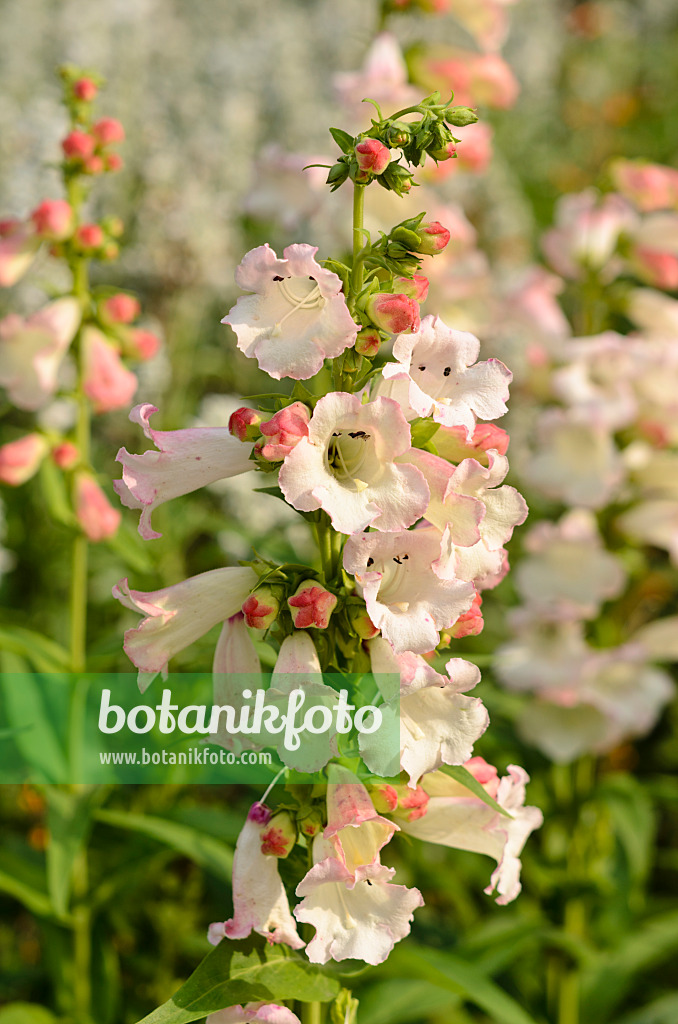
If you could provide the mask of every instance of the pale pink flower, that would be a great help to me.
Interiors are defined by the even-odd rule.
[[[360,739],[360,750],[367,766],[378,775],[396,775],[400,768],[409,775],[409,787],[416,788],[421,776],[446,764],[460,765],[471,757],[473,745],[489,725],[489,716],[480,699],[466,696],[466,691],[473,688],[480,680],[480,673],[476,666],[461,659],[451,658],[445,666],[448,675],[439,674],[421,656],[407,652],[397,656],[384,638],[378,637],[368,643],[372,671],[376,676],[394,674],[400,678],[399,692],[388,698],[381,707],[383,715],[391,716],[400,726],[399,765],[384,762],[383,740],[378,741],[375,734],[363,734]]]
[[[255,689],[262,684],[261,673],[261,664],[242,613],[237,613],[224,621],[215,650],[213,664],[213,705],[218,706],[232,706],[238,715],[247,702],[242,694],[245,688]],[[209,740],[229,750],[240,752],[243,748],[252,749],[254,746],[249,737],[227,733],[224,717],[220,715],[216,733],[210,734]]]
[[[57,389],[58,372],[63,358],[75,335],[80,324],[81,312],[79,304],[74,298],[63,298],[49,304],[39,311],[26,319],[12,313],[0,322],[0,383],[6,388],[11,402],[18,408],[33,411],[43,406]]]
[[[195,428],[172,431],[157,431],[150,426],[150,416],[158,411],[152,404],[144,403],[133,408],[129,415],[131,421],[140,425],[146,437],[153,442],[158,450],[151,449],[140,455],[128,453],[123,446],[115,458],[123,467],[122,479],[114,482],[115,489],[126,508],[141,509],[139,532],[145,540],[162,536],[151,525],[152,512],[163,503],[221,479],[233,477],[252,469],[253,464],[249,459],[249,448],[232,436],[228,428]]]
[[[207,1024],[301,1024],[298,1017],[287,1007],[271,1003],[255,1002],[250,1002],[244,1005],[236,1005],[212,1013],[207,1016]]]
[[[473,758],[466,766],[511,817],[496,812],[463,786],[441,772],[436,772],[424,777],[422,785],[430,797],[425,815],[413,821],[401,820],[402,831],[426,842],[431,842],[457,849],[486,854],[498,861],[485,893],[497,891],[497,904],[505,905],[517,897],[521,889],[520,876],[521,866],[520,855],[530,833],[542,824],[543,814],[538,808],[524,805],[526,784],[530,778],[523,769],[514,765],[508,765],[508,774],[496,784],[496,773],[479,758]]]
[[[618,158],[611,164],[610,171],[615,187],[642,212],[651,212],[664,209],[675,209],[678,205],[678,170],[673,168],[643,161]]]
[[[575,618],[594,618],[603,602],[619,596],[626,584],[626,572],[620,559],[603,547],[594,515],[586,509],[575,509],[564,515],[558,523],[540,522],[529,531],[524,542],[527,553],[515,570],[515,585],[523,600],[537,610],[542,618],[562,619]]]
[[[440,639],[440,630],[449,628],[471,606],[475,592],[472,583],[453,578],[441,579],[433,570],[433,565],[440,557],[440,532],[432,527],[412,531],[404,530],[380,534],[373,532],[356,534],[347,540],[344,550],[344,567],[360,584],[371,621],[380,629],[397,654],[406,652],[425,653],[435,648]]]
[[[586,270],[605,271],[606,280],[614,277],[621,266],[612,260],[621,234],[632,230],[637,222],[637,215],[626,201],[621,196],[611,193],[602,197],[593,188],[583,192],[565,195],[558,202],[556,208],[556,225],[544,234],[542,241],[544,253],[555,270],[564,277],[577,279],[583,276]]]
[[[674,336],[678,336],[678,301],[658,291],[648,288],[633,288],[628,296],[628,305],[627,314],[637,327],[651,334]]]
[[[571,340],[561,345],[561,354],[566,364],[554,372],[552,379],[554,393],[586,420],[604,425],[615,431],[630,425],[637,415],[638,407],[633,390],[633,382],[639,371],[639,352],[628,338],[609,330],[600,335]]]
[[[27,271],[35,258],[41,240],[29,226],[16,219],[0,221],[0,287],[9,287],[17,282]]]
[[[13,486],[19,486],[32,477],[38,470],[49,449],[49,445],[45,437],[38,433],[30,433],[0,447],[0,482]]]
[[[140,672],[140,687],[143,691],[158,673],[166,673],[169,660],[206,633],[216,624],[231,618],[239,612],[244,601],[259,579],[249,567],[229,567],[209,571],[153,592],[143,592],[130,590],[127,579],[121,580],[113,589],[113,595],[123,606],[144,616],[139,626],[125,632],[124,650]]]
[[[454,133],[459,142],[456,148],[457,155],[455,160],[451,160],[444,165],[445,171],[452,172],[459,170],[480,175],[485,173],[491,161],[493,154],[493,128],[485,122],[478,122],[473,124],[464,126],[455,126]]]
[[[508,18],[502,0],[448,0],[446,6],[453,15],[477,41],[481,49],[492,51],[498,50],[502,45],[506,37],[508,29]]]
[[[314,258],[317,248],[304,244],[289,245],[280,260],[267,244],[257,247],[246,254],[236,271],[236,283],[250,294],[241,297],[221,322],[229,324],[237,335],[239,349],[248,357],[256,358],[261,369],[276,379],[288,376],[297,379],[307,379],[319,371],[325,358],[335,358],[354,343],[359,328],[352,319],[342,292],[341,280],[337,275],[321,267]]]
[[[428,502],[429,491],[421,473],[412,466],[398,465],[393,461],[411,447],[410,429],[397,403],[383,397],[362,405],[359,396],[342,393],[330,393],[318,401],[309,424],[309,435],[301,439],[286,458],[279,476],[279,484],[287,501],[298,510],[307,511],[323,508],[330,515],[335,531],[352,533],[370,526],[383,531],[402,529],[412,525],[422,514]]]
[[[308,436],[308,427],[310,416],[308,408],[302,402],[295,402],[276,413],[270,420],[260,423],[259,428],[264,438],[256,447],[256,452],[269,461],[281,461],[289,454],[302,438]]]
[[[537,691],[547,695],[550,690],[565,690],[580,678],[591,651],[584,639],[584,627],[581,619],[544,619],[537,601],[526,606],[509,612],[509,625],[514,639],[498,648],[494,666],[500,681],[510,689],[519,692]]]
[[[618,527],[623,533],[637,541],[658,547],[667,551],[673,565],[678,566],[678,499],[661,497],[645,500],[620,516],[617,520]]]
[[[453,89],[455,105],[472,106],[485,105],[498,109],[509,109],[515,104],[519,91],[519,85],[509,65],[497,53],[481,53],[444,45],[434,45],[425,49],[420,55],[416,54],[412,60],[414,78],[430,91],[437,89],[448,94]]]
[[[83,350],[84,370],[83,387],[86,395],[92,401],[95,413],[102,413],[128,406],[131,402],[138,385],[137,376],[124,366],[115,347],[100,330],[92,326],[87,326],[83,329],[81,342]]]
[[[76,476],[75,493],[75,513],[82,529],[91,542],[100,542],[114,535],[119,527],[122,515],[118,509],[113,508],[105,494],[93,477],[86,473],[81,473]]]
[[[447,426],[465,426],[470,436],[475,428],[475,417],[491,420],[501,416],[507,411],[508,386],[512,378],[510,371],[498,359],[476,362],[480,347],[478,339],[472,334],[448,328],[440,318],[429,315],[422,320],[420,328],[415,333],[401,335],[394,340],[393,353],[397,362],[385,364],[382,371],[385,380],[409,381],[408,397],[411,408],[421,417],[432,415],[434,420]]]
[[[350,770],[334,762],[328,767],[327,810],[328,823],[323,833],[324,839],[333,841],[335,854],[356,880],[365,878],[367,868],[379,863],[380,851],[391,839],[400,826],[378,814],[366,788]]]
[[[247,938],[253,930],[263,936],[271,943],[283,943],[294,949],[301,949],[305,945],[298,934],[295,922],[291,914],[286,893],[278,872],[278,858],[264,855],[262,851],[262,834],[270,818],[270,811],[261,804],[255,803],[251,808],[244,826],[237,841],[233,866],[233,892],[234,914],[230,920],[210,925],[208,935],[209,941],[216,945],[222,938],[239,939]]]
[[[568,337],[571,332],[569,323],[556,297],[563,290],[564,284],[561,278],[548,272],[545,268],[538,266],[530,266],[520,273],[512,283],[500,307],[497,326],[499,330],[508,317],[512,325],[528,336],[533,344],[553,342],[560,342]]]
[[[340,100],[361,123],[367,122],[374,108],[362,102],[367,97],[393,110],[415,104],[423,97],[422,90],[410,85],[407,67],[399,44],[395,36],[387,31],[377,35],[367,54],[361,71],[337,73],[333,78],[334,86]]]

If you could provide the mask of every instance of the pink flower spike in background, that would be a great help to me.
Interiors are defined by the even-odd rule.
[[[103,491],[92,476],[86,473],[78,473],[76,480],[76,516],[81,527],[88,538],[92,542],[100,542],[107,539],[115,534],[120,524],[121,518],[121,512],[112,506]]]
[[[92,402],[95,413],[102,413],[125,407],[130,404],[138,386],[137,378],[134,373],[126,368],[122,362],[115,346],[100,330],[92,326],[88,326],[83,329],[82,338],[85,370],[84,385],[84,392]]]
[[[51,303],[25,320],[16,314],[11,314],[0,321],[0,384],[6,388],[11,402],[21,409],[34,411],[46,404],[57,388],[59,371],[64,357],[79,327],[81,315],[79,304],[74,298],[62,298]]]
[[[0,482],[13,486],[19,486],[32,477],[38,470],[49,449],[49,444],[43,435],[33,432],[0,447]]]

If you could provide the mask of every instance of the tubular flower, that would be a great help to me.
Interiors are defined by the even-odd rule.
[[[368,644],[373,674],[395,673],[400,675],[399,694],[387,700],[384,705],[400,722],[400,762],[394,773],[378,759],[380,752],[371,735],[362,735],[360,743],[361,753],[367,764],[377,774],[396,774],[400,768],[409,775],[409,787],[415,790],[421,777],[445,764],[462,764],[470,758],[475,741],[483,734],[489,723],[489,717],[480,699],[466,696],[464,692],[474,687],[480,681],[480,673],[476,666],[461,659],[451,659],[446,663],[447,676],[438,673],[419,655],[407,653],[396,656],[383,638],[375,638]]]
[[[146,437],[154,443],[159,451],[149,450],[142,454],[130,454],[123,446],[115,459],[123,465],[123,478],[114,482],[114,486],[124,506],[141,510],[139,533],[145,540],[162,536],[151,525],[152,512],[159,506],[170,499],[187,494],[217,480],[235,476],[252,469],[253,464],[249,459],[249,449],[232,436],[228,428],[196,428],[172,431],[157,431],[150,426],[150,417],[159,410],[147,402],[133,408],[129,415],[130,421],[140,424]]]
[[[0,221],[0,287],[9,287],[16,283],[27,271],[33,262],[40,246],[41,240],[29,226],[18,220]]]
[[[238,714],[246,702],[242,692],[247,688],[253,689],[261,684],[261,664],[242,613],[237,613],[224,621],[215,651],[213,663],[213,705],[218,706],[232,706]],[[246,740],[240,735],[234,735],[228,732],[222,716],[219,716],[216,733],[210,734],[209,740],[229,750],[240,752],[243,748],[252,749],[254,744]]]
[[[439,631],[450,627],[462,614],[470,609],[475,593],[472,583],[454,579],[441,579],[433,570],[433,563],[440,558],[440,532],[431,527],[412,531],[404,530],[382,534],[364,533],[351,536],[344,547],[344,568],[356,578],[362,589],[369,617],[392,646],[397,655],[406,652],[427,653],[440,642]]]
[[[115,534],[120,524],[121,516],[120,511],[112,506],[107,497],[94,478],[86,473],[79,473],[76,478],[76,499],[75,506],[76,516],[82,529],[91,542],[100,542]]]
[[[19,438],[0,447],[0,482],[13,486],[18,486],[24,483],[36,473],[49,450],[49,445],[45,437],[38,433],[31,433]]]
[[[354,343],[359,327],[352,319],[341,290],[341,280],[337,275],[321,267],[314,258],[317,248],[306,244],[289,245],[284,251],[281,260],[267,244],[249,251],[236,270],[236,283],[250,293],[240,298],[222,321],[232,327],[238,337],[238,347],[246,356],[256,358],[261,369],[274,378],[290,377],[301,380],[310,378],[319,371],[325,358],[335,358]]]
[[[285,889],[279,875],[277,858],[265,855],[262,851],[262,835],[271,817],[270,812],[263,804],[255,803],[250,809],[246,822],[237,841],[233,866],[233,891],[234,917],[224,922],[210,925],[208,935],[209,941],[216,945],[223,937],[234,939],[246,938],[253,930],[272,943],[284,943],[294,949],[302,948],[304,943],[299,936],[289,906]]]
[[[271,1003],[251,1002],[244,1005],[238,1004],[207,1015],[207,1024],[301,1024],[298,1017],[286,1007]]]
[[[384,379],[409,381],[409,404],[419,417],[432,415],[434,420],[447,426],[465,426],[469,437],[473,432],[477,418],[490,420],[502,416],[507,410],[508,386],[513,376],[503,363],[495,359],[476,363],[481,343],[471,333],[449,329],[440,318],[429,315],[424,318],[419,329],[412,333],[398,336],[394,342],[393,353],[397,362],[385,364],[382,371]]]
[[[95,413],[102,413],[128,406],[133,397],[138,385],[137,376],[124,366],[115,347],[100,330],[89,325],[83,330],[82,339],[84,362],[84,391],[93,404]]]
[[[504,905],[515,899],[521,890],[520,877],[521,863],[519,857],[529,834],[541,825],[544,817],[537,807],[525,806],[525,787],[530,778],[522,768],[512,765],[508,766],[508,775],[499,780],[495,769],[480,758],[473,758],[466,766],[486,790],[511,817],[507,817],[495,811],[463,786],[441,772],[435,772],[424,777],[421,784],[430,797],[425,815],[413,821],[402,820],[402,831],[420,839],[458,849],[487,854],[498,862],[485,891],[488,895],[497,890],[497,904]]]
[[[125,578],[113,587],[113,596],[127,608],[141,613],[145,616],[139,627],[126,631],[124,647],[126,653],[139,670],[140,688],[144,691],[158,673],[166,674],[168,662],[172,657],[209,631],[213,626],[230,618],[238,613],[249,592],[257,582],[256,572],[246,567],[229,567],[209,571],[176,584],[153,592],[143,592],[131,590]]]
[[[410,449],[410,429],[396,401],[380,398],[362,406],[359,396],[336,391],[321,398],[309,423],[309,432],[286,458],[279,477],[280,486],[288,503],[300,510],[308,512],[322,507],[330,516],[337,532],[350,534],[372,525],[378,531],[398,530],[412,525],[422,514],[428,502],[428,488],[420,471],[413,466],[395,465],[395,458]]]
[[[45,404],[57,389],[57,379],[62,360],[74,337],[80,323],[81,314],[79,303],[73,298],[63,298],[49,304],[26,320],[15,314],[11,314],[0,321],[0,383],[6,388],[11,402],[18,408],[31,411],[37,410]]]

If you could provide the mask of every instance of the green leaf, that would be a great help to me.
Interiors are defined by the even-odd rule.
[[[411,1021],[436,1016],[442,1011],[447,1010],[461,1001],[450,994],[447,990],[431,986],[429,982],[424,980],[404,980],[393,978],[369,988],[366,995],[361,995],[359,1014],[360,1024],[410,1024]]]
[[[393,953],[389,961],[391,968],[401,966],[402,974],[421,978],[440,988],[453,992],[486,1012],[495,1024],[535,1024],[534,1019],[525,1012],[515,1000],[506,993],[485,974],[474,965],[450,953],[409,945]]]
[[[26,658],[34,668],[41,672],[52,672],[67,671],[70,667],[70,659],[69,652],[58,643],[35,631],[21,627],[16,626],[9,630],[0,630],[0,650],[6,650]]]
[[[505,817],[514,818],[511,814],[499,805],[486,791],[483,787],[468,770],[462,765],[451,766],[449,765],[444,765],[437,769],[452,778],[471,792],[488,806]]]
[[[20,902],[31,912],[40,917],[49,918],[54,917],[54,908],[48,894],[43,887],[43,877],[32,862],[22,859],[6,850],[0,852],[0,891],[5,892]]]
[[[0,1024],[54,1024],[58,1020],[53,1013],[41,1005],[21,1002],[15,1002],[6,1005],[0,1009]]]
[[[73,793],[52,787],[45,787],[44,794],[48,807],[47,823],[51,840],[47,847],[47,874],[48,888],[53,905],[58,915],[63,916],[67,913],[73,878],[73,866],[89,835],[93,808],[106,795],[105,787],[91,788],[83,793]]]
[[[649,872],[654,849],[655,823],[652,801],[649,795],[638,781],[630,775],[621,772],[613,775],[606,776],[596,790],[595,797],[603,802],[610,815],[613,827],[628,864],[629,874],[634,881],[643,881]]]
[[[678,1019],[678,993],[674,992],[661,997],[642,1008],[634,1011],[615,1021],[615,1024],[674,1024]]]
[[[143,834],[159,842],[169,846],[215,876],[231,883],[233,855],[229,846],[211,836],[201,832],[197,829],[171,820],[123,811],[102,809],[95,812],[94,816],[97,821],[110,826]]]
[[[258,935],[242,941],[223,941],[209,953],[190,977],[172,998],[143,1019],[143,1024],[188,1024],[220,1009],[250,1001],[281,1001],[295,999],[302,1002],[326,1002],[335,998],[341,987],[337,979],[329,977],[297,954],[280,944],[270,945]]]
[[[13,742],[27,764],[42,781],[48,783],[61,782],[69,776],[67,760],[61,741],[62,732],[58,728],[58,711],[61,711],[62,725],[67,717],[67,707],[58,707],[50,698],[53,692],[55,699],[66,694],[65,688],[59,687],[52,691],[40,686],[34,675],[27,672],[15,673],[3,673],[0,677],[0,692],[9,727],[16,730]]]
[[[354,137],[350,136],[346,131],[336,128],[329,128],[330,134],[343,153],[348,154],[354,153],[353,152],[355,145]]]

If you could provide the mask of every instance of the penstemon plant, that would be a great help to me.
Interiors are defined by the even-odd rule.
[[[273,379],[293,378],[291,394],[262,394],[232,414],[228,427],[162,431],[150,425],[156,407],[141,403],[130,413],[156,447],[140,455],[119,451],[123,472],[115,487],[125,506],[140,510],[139,530],[143,538],[158,537],[151,515],[162,503],[215,481],[253,470],[262,474],[263,492],[288,502],[310,524],[317,543],[316,565],[276,564],[256,556],[238,566],[217,568],[149,594],[120,581],[113,596],[144,619],[124,636],[143,691],[177,653],[221,622],[213,667],[215,704],[243,712],[252,678],[263,679],[258,637],[276,650],[267,708],[276,707],[299,690],[327,710],[337,700],[336,683],[369,676],[379,689],[367,689],[371,711],[396,722],[397,764],[387,772],[382,735],[372,730],[350,740],[339,729],[295,755],[277,745],[282,767],[263,796],[250,809],[235,848],[232,917],[209,926],[209,940],[216,946],[176,995],[147,1019],[186,1022],[208,1015],[212,1024],[297,1021],[291,1003],[301,1003],[304,1020],[319,1022],[329,1001],[331,1021],[355,1021],[356,1001],[321,964],[352,959],[376,966],[408,932],[421,892],[393,882],[394,869],[381,863],[381,851],[398,832],[432,843],[488,854],[498,862],[486,890],[506,904],[520,893],[520,853],[530,832],[541,824],[541,811],[525,805],[526,772],[512,765],[504,778],[472,750],[489,723],[482,700],[466,695],[481,679],[475,664],[443,654],[455,639],[482,631],[481,592],[499,583],[509,569],[504,546],[528,511],[517,490],[505,484],[507,434],[490,422],[505,413],[511,372],[495,358],[480,362],[478,338],[418,312],[429,286],[421,264],[446,248],[450,231],[419,213],[374,240],[362,225],[367,190],[374,184],[405,197],[427,155],[438,162],[456,156],[455,126],[474,122],[475,114],[434,94],[385,118],[379,106],[369,129],[357,135],[331,128],[340,152],[326,179],[333,191],[350,182],[353,189],[352,259],[317,261],[315,246],[290,244],[279,257],[266,243],[248,252],[234,274],[243,294],[222,321],[234,330],[238,348]],[[209,738],[233,750],[248,744],[227,727]],[[259,733],[248,748],[261,749],[267,739]],[[392,340],[392,359],[382,359]]]

